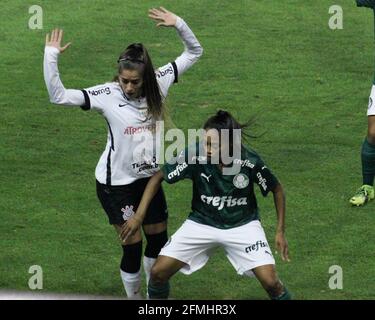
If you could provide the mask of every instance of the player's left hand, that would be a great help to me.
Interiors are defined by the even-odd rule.
[[[141,227],[142,223],[139,219],[134,216],[132,216],[129,220],[125,221],[125,222],[122,226],[121,232],[120,235],[121,240],[125,243],[129,236],[133,236],[138,230]]]
[[[285,261],[290,262],[289,255],[288,247],[288,243],[285,237],[285,236],[284,232],[277,232],[276,235],[275,240],[275,244],[278,251],[280,252],[282,260]]]
[[[176,25],[177,20],[177,16],[173,13],[165,9],[164,7],[161,7],[158,9],[153,8],[149,10],[149,17],[154,20],[158,22],[157,24],[158,28],[160,26],[172,27]]]

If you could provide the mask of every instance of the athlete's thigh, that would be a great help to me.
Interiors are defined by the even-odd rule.
[[[166,230],[167,230],[167,221],[163,221],[163,222],[152,224],[143,225],[143,231],[146,232],[144,233],[149,235],[158,234]]]
[[[368,116],[368,139],[371,144],[375,144],[375,114],[373,115]]]
[[[275,262],[264,231],[259,221],[256,220],[239,227],[234,228],[223,231],[223,244],[227,257],[237,272],[238,274],[251,276],[252,274],[251,270],[259,266],[270,264],[275,264]]]
[[[188,219],[184,223],[170,238],[169,240],[161,250],[159,255],[169,257],[184,262],[186,265],[180,270],[186,274],[190,274],[198,270],[204,266],[215,248],[219,245],[217,241],[216,228],[215,228],[192,221]]]
[[[162,275],[163,278],[168,278],[168,279],[186,265],[186,263],[174,258],[166,256],[158,256],[158,257],[154,265],[152,270],[153,274],[157,274]]]
[[[252,271],[256,277],[260,282],[263,286],[269,286],[279,281],[276,271],[275,265],[271,264],[267,264],[269,265],[264,265],[256,267],[257,268],[252,269]]]
[[[146,234],[154,234],[162,232],[167,228],[168,211],[165,196],[162,187],[160,187],[156,194],[150,203],[145,218],[143,222],[143,228]],[[138,186],[139,194],[142,195],[146,186],[145,184],[148,179],[142,179]],[[140,197],[139,202],[142,201]]]
[[[136,209],[138,205],[138,201],[137,197],[136,192],[133,191],[132,184],[128,185],[120,186],[109,186],[101,184],[97,181],[97,195],[108,218],[111,225],[121,225],[132,216],[135,214]]]

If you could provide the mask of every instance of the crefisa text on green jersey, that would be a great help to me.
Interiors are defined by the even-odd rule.
[[[190,161],[194,164],[197,160],[202,163],[207,161],[207,155],[204,148],[200,148],[196,151],[195,145],[198,140],[202,141],[205,133],[205,129],[188,129],[187,133],[187,137],[183,130],[175,128],[165,131],[164,125],[164,121],[157,121],[155,126],[151,126],[138,131],[136,127],[131,131],[134,136],[134,140],[140,142],[133,151],[133,155],[140,154],[144,154],[146,150],[150,150],[150,140],[155,144],[152,149],[155,151],[157,163],[162,164],[167,163],[171,164],[178,163],[183,163],[184,159],[180,156],[187,145],[191,146],[188,157]],[[241,160],[241,129],[235,129],[231,131],[227,130],[216,131],[217,137],[220,138],[220,141],[233,146],[230,157],[229,150],[220,150],[220,152],[210,157],[210,163],[215,164],[223,163],[225,165],[232,165],[238,168],[246,166],[250,168],[254,168],[254,164],[247,160]],[[166,149],[164,146],[165,142],[170,143]]]

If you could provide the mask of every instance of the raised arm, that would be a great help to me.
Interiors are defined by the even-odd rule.
[[[44,55],[44,62],[43,66],[44,72],[44,77],[49,95],[50,101],[55,104],[70,106],[81,106],[85,104],[85,98],[83,92],[79,90],[67,89],[64,86],[61,81],[58,68],[58,58],[59,54],[64,52],[70,45],[69,43],[62,47],[61,46],[63,35],[63,30],[56,29],[52,31],[51,36],[47,33],[46,38],[46,43]]]
[[[203,53],[203,49],[196,37],[184,20],[173,13],[169,11],[162,7],[159,9],[149,9],[149,17],[159,22],[158,23],[157,26],[175,27],[179,35],[183,42],[185,48],[183,52],[175,61],[176,67],[177,65],[178,75],[181,75],[195,63]]]

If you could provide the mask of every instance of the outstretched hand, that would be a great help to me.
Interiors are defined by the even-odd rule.
[[[159,26],[172,27],[176,25],[177,20],[177,16],[173,13],[167,10],[163,7],[161,7],[158,9],[153,8],[149,10],[149,17],[154,20],[158,22],[157,24],[158,28]]]
[[[56,29],[52,30],[51,35],[49,34],[46,35],[46,41],[45,45],[57,48],[60,52],[61,53],[63,53],[71,44],[71,42],[67,43],[66,45],[62,47],[61,45],[63,37],[63,30],[61,29]]]

